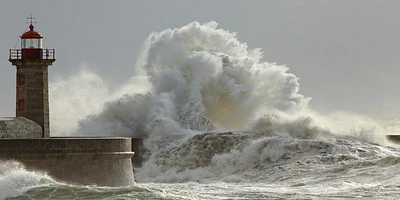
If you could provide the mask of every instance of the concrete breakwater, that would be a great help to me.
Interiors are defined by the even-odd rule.
[[[134,177],[131,157],[135,154],[132,151],[132,142],[130,138],[106,137],[108,138],[46,138],[24,139],[4,138],[0,140],[0,159],[11,159],[19,161],[25,165],[27,169],[46,171],[50,175],[56,179],[64,182],[84,185],[117,186],[126,186],[134,184]],[[135,143],[142,142],[137,139]]]

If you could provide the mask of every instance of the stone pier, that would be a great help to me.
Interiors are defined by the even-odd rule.
[[[49,175],[60,181],[69,183],[87,185],[112,186],[125,186],[134,185],[134,177],[131,159],[134,154],[131,149],[131,138],[113,138],[46,138],[24,139],[4,138],[0,140],[0,159],[11,159],[19,161],[25,165],[28,170],[32,170],[47,171]]]

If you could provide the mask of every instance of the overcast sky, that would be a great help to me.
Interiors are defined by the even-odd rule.
[[[290,72],[300,77],[300,93],[312,99],[310,107],[320,112],[347,111],[372,116],[400,116],[400,11],[400,0],[380,0],[370,1],[366,0],[296,1],[183,1],[134,1],[130,0],[108,1],[99,0],[93,1],[38,1],[0,0],[0,116],[15,116],[15,69],[8,61],[9,49],[21,47],[18,38],[27,28],[26,17],[32,13],[38,22],[34,28],[44,36],[44,48],[56,48],[57,61],[50,68],[50,84],[57,76],[68,77],[76,75],[84,65],[99,76],[111,87],[115,87],[134,75],[134,68],[141,44],[152,31],[161,31],[168,28],[180,27],[193,21],[206,22],[213,20],[219,22],[219,27],[236,33],[240,41],[247,42],[250,48],[263,48],[265,61],[288,65]]]

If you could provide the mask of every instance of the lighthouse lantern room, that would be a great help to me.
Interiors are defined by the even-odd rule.
[[[38,32],[34,30],[34,27],[31,23],[29,27],[30,30],[24,33],[21,37],[21,42],[22,58],[31,59],[38,59],[42,58],[43,54],[42,49],[42,42],[43,36]]]

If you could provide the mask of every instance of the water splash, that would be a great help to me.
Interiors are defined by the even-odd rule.
[[[289,72],[286,66],[262,61],[263,55],[261,49],[252,49],[238,39],[236,34],[219,28],[216,22],[203,23],[193,22],[180,28],[151,33],[145,42],[136,66],[135,71],[143,77],[134,84],[121,86],[121,91],[111,93],[106,85],[96,76],[87,76],[86,72],[76,80],[67,80],[55,85],[53,95],[59,99],[61,104],[70,105],[66,112],[62,112],[63,106],[56,105],[53,112],[64,113],[70,117],[75,110],[81,116],[86,116],[72,127],[69,134],[83,136],[121,136],[146,138],[144,145],[147,152],[147,162],[135,172],[139,181],[151,181],[174,182],[217,178],[235,180],[241,180],[244,176],[253,177],[251,173],[258,173],[268,167],[285,160],[291,160],[308,154],[317,157],[327,152],[339,155],[331,159],[340,159],[343,151],[347,154],[343,159],[358,158],[351,152],[343,150],[342,140],[334,135],[353,135],[371,143],[370,136],[377,132],[377,127],[346,114],[348,120],[332,120],[332,117],[324,117],[310,111],[308,107],[309,98],[305,97],[299,93],[299,78]],[[72,82],[84,82],[71,87],[86,93],[82,95],[72,93],[70,99],[63,99],[55,92]],[[79,110],[79,102],[85,102],[85,108]],[[146,89],[138,91],[144,84]],[[73,102],[78,95],[78,102]],[[68,119],[66,125],[71,124]]]
[[[5,199],[9,197],[14,197],[20,195],[33,188],[38,187],[47,186],[53,184],[58,183],[50,177],[44,172],[33,171],[29,171],[25,169],[24,165],[18,162],[10,160],[0,160],[0,199]]]

